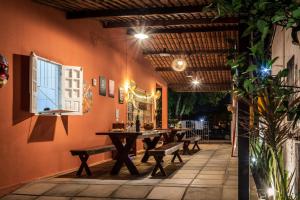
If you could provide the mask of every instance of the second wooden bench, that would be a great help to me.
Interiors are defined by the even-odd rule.
[[[179,154],[179,150],[183,145],[183,143],[169,143],[167,144],[148,151],[149,155],[155,156],[154,157],[156,161],[156,164],[152,172],[152,176],[155,176],[158,169],[160,169],[161,172],[163,176],[166,176],[166,173],[161,163],[162,163],[163,159],[164,156],[173,154],[173,158],[172,158],[171,162],[174,162],[176,157],[178,158],[180,162],[183,162]]]

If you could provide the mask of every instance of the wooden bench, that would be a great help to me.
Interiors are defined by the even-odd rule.
[[[191,149],[193,150],[197,147],[198,150],[200,150],[200,148],[198,144],[198,143],[201,139],[201,137],[196,135],[192,135],[194,136],[182,139],[183,145],[183,153],[184,155],[189,154],[191,154],[189,147],[190,144],[194,144],[193,148]]]
[[[109,145],[105,146],[102,146],[86,148],[74,150],[69,151],[71,152],[72,156],[79,156],[80,160],[81,160],[81,164],[76,174],[77,176],[81,176],[83,169],[85,169],[87,175],[90,176],[91,176],[91,172],[87,164],[87,161],[90,155],[98,154],[103,153],[110,151],[115,150],[115,146],[113,145]]]
[[[156,164],[152,172],[152,176],[155,176],[158,169],[160,169],[161,172],[163,176],[166,176],[166,173],[164,169],[161,164],[163,162],[163,158],[164,156],[173,154],[173,158],[172,158],[171,162],[175,162],[174,161],[176,157],[178,158],[180,162],[183,162],[179,154],[179,150],[183,145],[183,143],[177,143],[173,142],[175,143],[169,143],[160,147],[158,147],[154,149],[148,151],[149,155],[155,156],[154,157],[156,161]]]

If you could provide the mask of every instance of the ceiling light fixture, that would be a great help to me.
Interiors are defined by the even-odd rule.
[[[176,58],[178,59],[174,59],[171,66],[173,69],[174,70],[180,72],[185,70],[187,66],[187,63],[185,59],[181,58]]]
[[[201,83],[200,82],[197,77],[196,78],[192,80],[192,82],[193,86],[197,86]]]
[[[142,32],[134,34],[134,37],[140,40],[143,40],[149,38],[149,35],[146,34]]]
[[[193,85],[199,85],[201,83],[196,79],[192,81]]]
[[[166,48],[163,48],[163,50],[160,54],[159,52],[159,56],[163,57],[167,57],[171,56],[171,54],[167,52]]]

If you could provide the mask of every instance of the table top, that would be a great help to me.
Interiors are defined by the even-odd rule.
[[[167,131],[184,131],[193,130],[190,128],[160,128],[158,129],[154,129],[160,131],[162,130]]]
[[[109,135],[125,137],[133,136],[137,135],[138,138],[145,138],[154,137],[158,136],[162,134],[167,131],[161,130],[151,130],[149,131],[142,131],[138,132],[132,131],[113,131],[101,132],[97,132],[96,135]]]

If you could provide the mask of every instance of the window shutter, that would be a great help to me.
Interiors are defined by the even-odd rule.
[[[29,72],[30,72],[29,76],[30,84],[29,83],[30,87],[30,112],[33,113],[38,114],[37,107],[37,88],[38,90],[37,81],[37,77],[38,73],[37,70],[38,58],[33,52],[30,57],[30,68]]]
[[[71,66],[63,66],[62,69],[62,74],[61,89],[62,93],[61,94],[62,98],[61,101],[62,105],[62,109],[68,111],[73,111],[70,113],[64,113],[67,115],[82,115],[82,111],[83,91],[83,72],[81,67]]]

